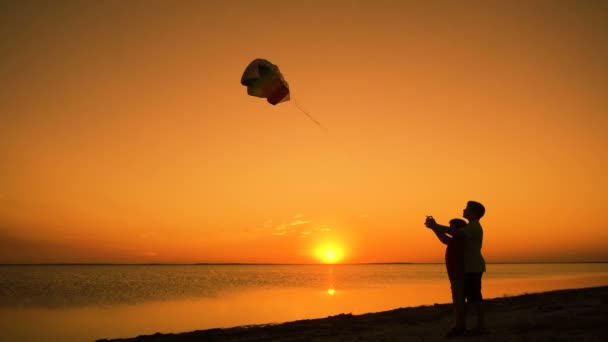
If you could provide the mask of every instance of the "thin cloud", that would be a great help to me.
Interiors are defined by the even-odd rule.
[[[290,234],[298,234],[302,232],[300,231],[313,222],[310,220],[304,219],[302,214],[296,214],[290,219],[285,222],[279,224],[275,224],[273,220],[267,220],[264,224],[264,229],[272,229],[271,234],[277,236],[284,236]],[[303,230],[308,234],[311,232],[308,230]]]
[[[329,227],[325,225],[321,225],[321,226],[315,228],[316,231],[325,232],[332,231],[332,228]]]
[[[289,228],[287,227],[289,226],[282,224],[280,225],[279,225],[273,228],[274,231],[280,231],[278,232],[285,231]]]
[[[289,226],[297,226],[307,224],[312,222],[309,220],[298,220],[300,219],[293,221],[289,223]]]

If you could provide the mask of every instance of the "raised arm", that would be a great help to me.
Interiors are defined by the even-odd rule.
[[[436,230],[433,230],[433,231],[439,240],[444,244],[449,244],[452,239],[453,238],[444,233],[442,233]]]
[[[464,235],[464,231],[461,229],[456,228],[452,228],[448,226],[444,226],[437,223],[436,222],[433,217],[429,216],[425,222],[425,226],[431,229],[437,234],[437,233],[444,234],[448,234],[452,236],[453,237],[460,236]]]

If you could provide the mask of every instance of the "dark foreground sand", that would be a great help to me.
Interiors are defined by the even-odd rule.
[[[397,309],[389,311],[358,315],[342,314],[325,318],[306,320],[270,325],[245,326],[232,328],[203,330],[177,334],[157,334],[113,341],[306,341],[437,341],[446,340],[443,336],[452,325],[452,309],[450,304],[435,304],[437,305]],[[489,331],[483,336],[450,338],[454,340],[481,341],[608,341],[608,286],[591,288],[564,290],[485,300],[487,327]],[[470,316],[469,323],[474,322]]]

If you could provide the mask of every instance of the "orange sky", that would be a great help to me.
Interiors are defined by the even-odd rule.
[[[488,262],[531,261],[608,261],[608,133],[608,5],[589,1],[480,2],[414,1],[122,1],[50,2],[4,1],[0,8],[0,262],[245,262],[302,263],[318,262],[323,249],[336,249],[341,262],[442,262],[444,248],[423,224],[426,215],[433,215],[441,224],[461,215],[467,199],[486,204],[484,255]],[[292,101],[273,106],[261,99],[248,96],[239,81],[245,66],[259,56],[278,65],[292,88]],[[321,122],[325,129],[319,128],[294,106],[294,101]]]

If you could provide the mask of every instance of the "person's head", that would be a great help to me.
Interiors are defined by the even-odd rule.
[[[482,218],[484,216],[485,212],[485,208],[481,203],[474,201],[469,201],[466,207],[463,211],[463,217],[469,220],[478,220]]]
[[[462,228],[466,226],[467,224],[467,222],[461,219],[457,218],[456,218],[449,221],[449,224],[451,228]]]

